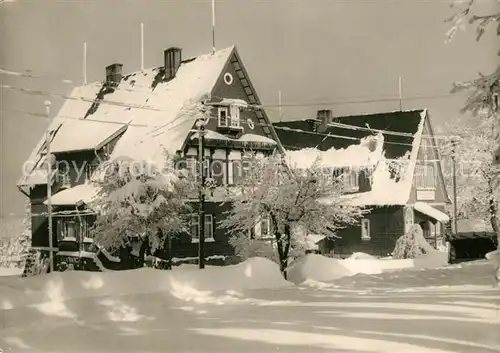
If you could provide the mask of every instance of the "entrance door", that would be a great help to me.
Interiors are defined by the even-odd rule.
[[[429,241],[432,235],[431,230],[431,226],[429,221],[422,221],[419,223],[422,229],[424,238],[428,241]]]

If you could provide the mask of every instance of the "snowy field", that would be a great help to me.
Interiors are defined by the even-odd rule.
[[[500,290],[492,287],[492,265],[485,261],[434,268],[404,265],[402,270],[397,270],[393,260],[377,260],[366,258],[329,263],[334,268],[329,276],[334,280],[319,280],[320,276],[310,272],[311,264],[333,260],[314,255],[308,257],[294,269],[298,286],[283,280],[274,264],[264,259],[253,259],[239,265],[221,268],[210,267],[202,271],[187,265],[172,271],[141,270],[99,273],[67,272],[24,279],[13,276],[0,277],[0,347],[5,352],[69,352],[170,352],[376,352],[500,352]],[[367,263],[362,261],[370,261],[371,270],[356,274]],[[324,270],[319,264],[316,270]]]

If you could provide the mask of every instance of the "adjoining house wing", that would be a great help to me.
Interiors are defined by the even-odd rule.
[[[418,153],[427,112],[426,110],[413,110],[354,116],[336,117],[319,132],[318,130],[322,123],[319,119],[274,123],[275,128],[280,140],[289,156],[296,161],[300,160],[307,161],[311,164],[317,155],[327,160],[325,167],[344,167],[349,168],[372,167],[371,191],[350,194],[345,196],[352,204],[363,206],[405,205],[409,201]],[[378,137],[377,149],[369,152],[367,140]]]

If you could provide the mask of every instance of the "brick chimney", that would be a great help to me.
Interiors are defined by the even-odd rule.
[[[122,72],[123,64],[118,63],[114,63],[106,67],[106,84],[110,85],[111,86],[118,86],[122,78]]]
[[[182,58],[182,49],[177,47],[172,47],[165,50],[164,53],[165,80],[170,80],[174,78],[181,64]]]
[[[323,132],[327,130],[329,124],[332,122],[333,118],[332,114],[332,110],[318,110],[317,113],[317,118],[320,122],[319,126],[318,127],[318,132]]]

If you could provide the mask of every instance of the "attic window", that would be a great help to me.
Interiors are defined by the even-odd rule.
[[[219,107],[218,110],[218,126],[221,127],[227,127],[228,125],[228,108],[226,107]]]
[[[436,181],[435,171],[434,164],[430,163],[431,164],[417,164],[415,170],[415,181],[417,189],[428,189],[432,190],[435,189]]]
[[[423,137],[421,142],[420,151],[421,149],[420,159],[426,161],[432,161],[436,160],[433,149],[432,142],[429,138],[425,137]]]

